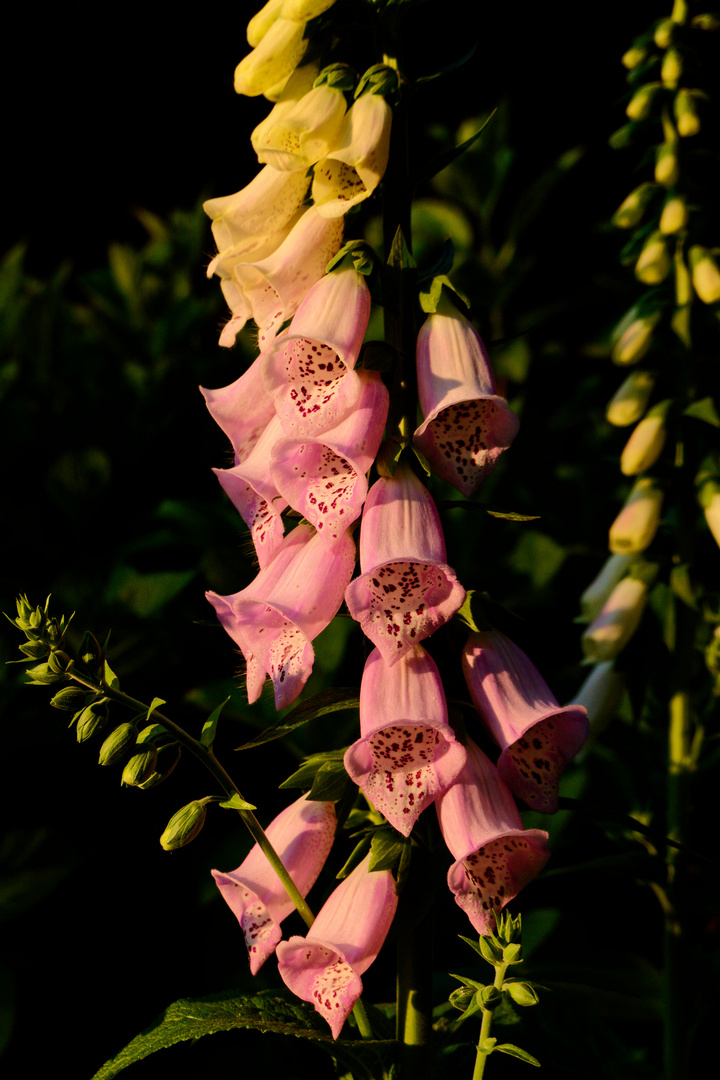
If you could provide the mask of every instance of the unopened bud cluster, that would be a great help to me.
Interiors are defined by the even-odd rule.
[[[615,147],[654,146],[652,158],[645,157],[650,171],[625,198],[613,216],[613,224],[631,234],[621,257],[643,289],[613,333],[612,362],[630,370],[607,406],[606,418],[613,427],[629,429],[619,458],[620,472],[634,483],[608,532],[609,559],[581,598],[582,620],[590,624],[582,636],[586,660],[602,666],[603,686],[613,684],[612,662],[638,629],[655,577],[671,565],[676,541],[678,483],[692,465],[700,509],[712,532],[713,512],[708,492],[699,479],[700,462],[706,457],[705,473],[720,470],[718,451],[712,452],[717,392],[716,357],[705,356],[697,344],[703,336],[717,339],[720,299],[720,239],[712,233],[700,196],[708,179],[703,169],[704,139],[713,122],[711,101],[702,87],[701,47],[708,43],[703,31],[716,29],[716,16],[690,16],[687,4],[675,3],[671,13],[635,42],[622,58],[630,87],[625,113],[630,122],[610,140]],[[708,207],[716,193],[707,190]],[[703,527],[703,518],[698,511],[696,525]]]

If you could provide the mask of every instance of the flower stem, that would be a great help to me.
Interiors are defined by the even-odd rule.
[[[314,922],[314,915],[297,888],[285,866],[270,842],[252,810],[238,809],[239,815],[274,870],[288,895],[308,927]],[[230,798],[234,793],[243,798],[237,786],[211,750],[190,735],[161,712],[154,710],[151,718],[166,728],[180,744],[201,761]],[[146,704],[104,683],[100,685],[74,672],[71,677],[77,682],[135,711],[148,713],[149,708]]]
[[[432,910],[419,923],[399,928],[397,945],[397,984],[396,1037],[400,1047],[400,1069],[402,1077],[414,1080],[429,1080],[432,1073],[432,1056],[428,1051],[432,1033],[432,947],[433,931]]]
[[[480,1080],[484,1075],[486,1061],[494,1045],[494,1040],[491,1047],[487,1048],[491,1030],[494,1009],[482,1008],[482,1021],[473,1076],[473,1080]],[[504,984],[508,963],[501,963],[495,969],[495,976],[493,986],[500,991]]]

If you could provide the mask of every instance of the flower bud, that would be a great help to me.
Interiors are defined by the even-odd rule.
[[[582,645],[585,656],[596,663],[607,661],[616,656],[628,642],[636,630],[646,603],[648,594],[648,586],[643,580],[627,577],[616,586],[601,612],[582,636]]]
[[[609,547],[611,552],[617,554],[637,554],[645,550],[653,539],[658,528],[663,498],[663,492],[651,478],[644,477],[637,480],[624,506],[610,528],[609,537]]]
[[[643,85],[634,93],[626,108],[626,114],[629,119],[637,121],[644,120],[649,116],[653,102],[662,84],[656,82]]]
[[[143,790],[147,790],[156,786],[162,782],[172,773],[179,762],[181,755],[181,747],[176,742],[159,747],[155,769],[137,786]]]
[[[672,43],[675,24],[672,18],[664,18],[656,26],[654,32],[654,41],[658,48],[664,50],[669,48]]]
[[[89,704],[76,718],[76,737],[78,743],[83,743],[89,739],[104,726],[108,718],[107,697]]]
[[[134,754],[125,765],[121,779],[121,784],[127,786],[140,786],[155,770],[158,754],[158,750],[151,745],[139,753]]]
[[[206,804],[204,800],[196,800],[183,807],[172,816],[160,838],[160,843],[164,850],[171,851],[183,847],[192,841],[199,833],[204,825],[206,814]]]
[[[305,26],[304,22],[279,17],[273,22],[254,49],[236,66],[234,78],[234,88],[237,93],[249,96],[259,96],[289,77],[301,60],[306,48],[306,42],[304,38]]]
[[[580,597],[581,620],[589,622],[595,619],[602,609],[616,585],[625,577],[633,560],[633,555],[615,554],[609,557],[594,580],[588,585]]]
[[[697,109],[697,99],[705,94],[685,88],[681,88],[675,96],[673,108],[678,134],[682,137],[690,137],[697,134],[700,130],[701,126],[700,118]]]
[[[671,187],[676,184],[679,177],[679,165],[675,146],[669,143],[664,143],[658,147],[654,173],[656,182],[666,187]]]
[[[708,526],[716,542],[720,548],[720,482],[714,479],[705,481],[700,488],[698,496]]]
[[[670,48],[666,52],[661,65],[661,77],[663,84],[671,89],[675,89],[682,75],[683,67],[682,57],[679,51],[675,48]]]
[[[709,31],[715,31],[720,30],[720,15],[713,13],[705,13],[693,16],[691,23],[692,29],[697,29]]]
[[[606,415],[607,421],[614,426],[623,427],[637,422],[644,414],[655,383],[655,377],[649,371],[632,371],[621,385],[607,406]]]
[[[136,742],[137,731],[134,723],[128,722],[120,725],[107,737],[100,748],[98,763],[104,766],[117,763],[124,759],[127,754]]]
[[[647,285],[655,285],[661,283],[665,278],[670,270],[671,262],[664,237],[659,231],[655,231],[647,239],[635,267],[635,275],[638,280]]]
[[[634,228],[641,220],[648,204],[654,193],[658,190],[657,185],[646,181],[633,190],[625,199],[612,217],[613,223],[620,228]]]
[[[74,711],[84,707],[88,701],[89,696],[87,691],[73,686],[68,686],[58,691],[50,701],[51,706],[61,710]]]
[[[627,366],[637,363],[648,351],[652,343],[653,331],[661,316],[661,311],[637,317],[637,308],[635,307],[628,312],[615,329],[614,333],[615,341],[612,352],[612,359],[615,364],[621,366]]]
[[[658,404],[638,423],[625,446],[620,459],[620,469],[624,476],[632,476],[647,470],[656,462],[665,444],[666,432],[665,421],[671,402],[667,400]]]
[[[688,211],[684,199],[680,196],[674,196],[665,201],[659,223],[660,231],[665,235],[673,234],[678,232],[686,226],[688,218]]]
[[[647,58],[647,49],[642,46],[633,46],[623,54],[621,61],[624,67],[629,70],[632,70],[640,65]]]
[[[689,252],[692,276],[692,282],[696,293],[702,302],[708,304],[714,304],[720,300],[720,271],[714,258],[706,248],[699,246],[692,246]]]

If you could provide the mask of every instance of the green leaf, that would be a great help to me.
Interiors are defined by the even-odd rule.
[[[224,808],[239,810],[245,810],[252,811],[258,808],[257,807],[243,799],[239,793],[235,792],[229,799],[221,801],[219,805]]]
[[[329,761],[320,767],[317,773],[312,787],[307,798],[317,801],[337,801],[343,797],[350,781],[349,777],[342,762]]]
[[[529,1064],[539,1067],[541,1063],[534,1057],[527,1052],[513,1044],[507,1043],[505,1044],[496,1044],[494,1050],[504,1053],[521,1060]]]
[[[392,869],[399,863],[406,845],[405,840],[398,835],[394,830],[386,829],[379,829],[373,836],[371,844],[371,856],[369,866],[369,871],[376,871]]]
[[[332,762],[342,762],[346,750],[342,749],[312,755],[305,760],[298,770],[279,785],[280,789],[293,788],[302,788],[311,789],[316,776],[324,764]]]
[[[115,690],[119,690],[119,679],[106,660],[104,663],[104,681],[107,686]]]
[[[539,520],[542,515],[526,514],[502,509],[481,503],[463,500],[444,500],[438,505],[444,509],[451,509],[460,508],[483,512],[497,518],[514,521],[526,521]]]
[[[215,708],[205,722],[204,722],[200,738],[200,744],[210,750],[215,738],[218,721],[222,710],[231,698],[229,696]]]
[[[712,397],[707,397],[693,403],[684,410],[684,415],[704,421],[716,427],[720,427],[720,419],[714,402]]]
[[[146,721],[150,718],[151,714],[158,708],[167,702],[163,699],[153,697],[153,698],[147,712]]]
[[[337,687],[320,692],[298,706],[288,715],[277,721],[252,740],[236,748],[238,750],[244,750],[255,747],[282,737],[308,722],[321,716],[340,711],[359,708],[359,698],[356,689]]]
[[[245,996],[231,991],[200,998],[179,1000],[170,1006],[147,1028],[96,1073],[92,1080],[111,1080],[129,1066],[161,1050],[183,1042],[224,1031],[247,1029],[306,1038],[331,1055],[345,1071],[352,1071],[355,1080],[383,1080],[388,1077],[395,1046],[392,1040],[332,1040],[326,1024],[310,1006],[286,992],[268,990]]]
[[[471,147],[480,136],[484,129],[494,116],[498,109],[493,109],[477,130],[460,144],[440,155],[431,162],[428,170],[422,172],[416,179],[418,184],[428,181],[446,168]]]

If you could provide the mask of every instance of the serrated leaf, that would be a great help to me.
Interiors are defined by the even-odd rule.
[[[532,1055],[513,1044],[507,1043],[503,1044],[496,1044],[494,1050],[504,1053],[521,1060],[529,1064],[539,1067],[541,1063]]]
[[[720,419],[713,398],[709,396],[693,403],[684,410],[683,414],[690,417],[704,421],[716,427],[720,427]]]
[[[287,993],[269,990],[246,996],[231,991],[200,998],[179,1000],[167,1008],[158,1019],[97,1072],[92,1080],[111,1080],[127,1067],[159,1051],[184,1041],[193,1040],[222,1031],[249,1029],[307,1038],[345,1065],[351,1067],[356,1080],[368,1080],[388,1075],[383,1062],[389,1062],[394,1046],[390,1040],[332,1040],[326,1024],[310,1006]]]
[[[219,718],[223,709],[230,699],[230,695],[215,708],[204,723],[200,738],[200,744],[211,750],[215,737]]]
[[[104,663],[104,680],[107,686],[118,691],[119,687],[119,679],[106,660]]]
[[[243,799],[239,793],[235,792],[229,799],[221,801],[219,804],[222,808],[237,810],[245,810],[252,811],[258,808],[257,807]]]
[[[312,720],[337,711],[356,709],[360,706],[357,689],[337,687],[328,689],[317,694],[294,709],[290,714],[271,725],[252,740],[236,748],[238,750],[246,750],[280,738]]]

